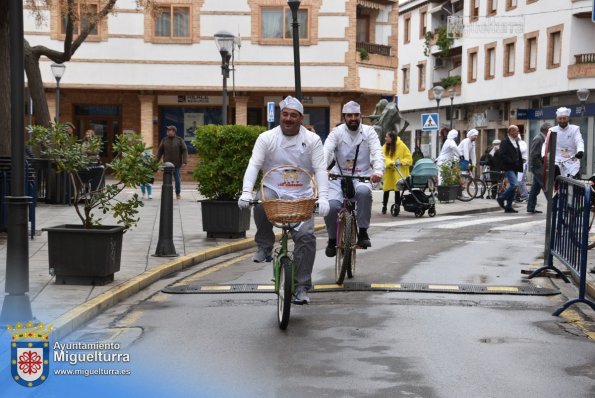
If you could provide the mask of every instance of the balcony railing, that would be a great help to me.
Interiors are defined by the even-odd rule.
[[[391,54],[391,47],[389,46],[383,45],[364,42],[357,42],[356,45],[357,48],[362,48],[366,50],[369,54],[377,54],[385,56],[390,56]]]
[[[588,53],[586,54],[576,54],[575,56],[575,60],[576,64],[595,63],[595,53]]]

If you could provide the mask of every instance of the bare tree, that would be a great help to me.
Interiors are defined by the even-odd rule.
[[[40,45],[32,46],[28,40],[24,39],[24,65],[27,78],[29,92],[32,98],[34,115],[37,124],[49,126],[51,121],[39,65],[40,58],[44,56],[56,63],[64,63],[69,61],[88,36],[104,18],[113,11],[117,0],[106,0],[98,3],[103,6],[92,13],[90,4],[98,4],[89,0],[35,0],[24,0],[27,6],[33,14],[38,22],[43,22],[42,9],[52,9],[54,3],[59,2],[61,16],[65,22],[63,46],[62,50],[56,50]],[[0,1],[0,155],[10,155],[10,93],[9,34],[8,1]],[[153,0],[136,0],[137,8],[144,8],[149,12],[154,12]],[[78,12],[85,13],[85,24],[80,23],[81,16]],[[78,26],[78,35],[74,36],[75,26]]]

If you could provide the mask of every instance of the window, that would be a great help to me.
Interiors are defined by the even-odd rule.
[[[92,18],[98,14],[98,4],[90,2],[88,3],[74,3],[74,10],[76,14],[73,23],[73,33],[75,36],[79,34],[79,29],[84,30],[88,28],[91,23]],[[67,15],[61,15],[60,31],[62,35],[66,34]],[[89,37],[98,36],[99,32],[99,24],[89,31]]]
[[[478,20],[479,16],[479,1],[481,0],[471,0],[470,3],[470,22],[473,22]]]
[[[412,15],[408,14],[404,16],[403,30],[403,34],[404,42],[405,44],[410,42],[411,38],[411,16]]]
[[[548,39],[547,68],[550,69],[560,67],[561,61],[561,49],[562,41],[561,43],[563,25],[559,25],[547,29]]]
[[[526,73],[530,73],[535,71],[537,66],[537,49],[538,42],[537,42],[539,31],[528,33],[525,34],[525,48],[524,71]]]
[[[409,93],[410,89],[410,65],[406,65],[401,69],[402,71],[402,88],[403,86],[402,92],[405,94]]]
[[[498,0],[488,0],[487,3],[487,16],[492,16],[497,14],[497,6]]]
[[[485,45],[485,59],[484,80],[490,80],[495,77],[496,53],[496,42],[490,43]]]
[[[424,91],[426,86],[425,82],[426,80],[426,61],[421,61],[423,62],[418,63],[417,68],[418,66],[418,91]]]
[[[154,36],[160,38],[191,38],[191,27],[190,23],[191,7],[187,6],[171,5],[166,7],[159,7],[159,12],[155,17],[155,23]]]
[[[505,10],[508,11],[513,9],[517,7],[517,0],[506,0],[506,5]]]
[[[293,35],[292,20],[292,15],[289,7],[263,7],[261,10],[261,37],[265,39],[292,39]],[[308,39],[308,9],[298,9],[299,37],[302,39]]]
[[[370,19],[368,15],[360,15],[358,12],[356,23],[356,42],[363,42],[370,43]]]
[[[504,40],[504,52],[503,75],[505,77],[514,75],[516,58],[515,55],[516,41],[516,37],[514,38]]]
[[[422,8],[424,9],[420,9],[420,27],[419,36],[422,40],[424,38],[427,31],[427,7]]]
[[[467,50],[468,56],[468,72],[467,81],[468,83],[472,83],[477,81],[477,70],[478,66],[477,64],[478,50],[478,46]]]

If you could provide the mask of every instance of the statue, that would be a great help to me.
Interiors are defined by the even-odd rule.
[[[384,141],[384,137],[389,131],[394,131],[398,134],[402,133],[409,125],[409,122],[402,118],[396,103],[387,101],[386,99],[381,99],[376,106],[373,114],[367,117],[372,120],[372,124],[378,135],[382,144]]]

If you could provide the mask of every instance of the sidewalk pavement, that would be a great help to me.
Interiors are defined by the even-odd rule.
[[[152,200],[145,200],[145,206],[140,209],[140,220],[137,227],[124,234],[122,253],[121,270],[115,274],[115,281],[105,286],[57,285],[48,271],[47,233],[40,230],[46,227],[68,223],[79,223],[73,207],[66,205],[50,205],[39,203],[36,210],[37,230],[35,238],[29,241],[29,271],[30,284],[29,295],[35,319],[54,326],[53,336],[57,339],[65,336],[101,312],[167,275],[222,255],[253,247],[255,230],[253,219],[246,239],[207,239],[202,227],[200,204],[196,201],[201,199],[194,185],[183,185],[181,200],[174,200],[174,229],[173,238],[178,257],[154,257],[159,234],[161,186],[155,184]],[[476,199],[470,202],[436,203],[437,221],[444,215],[467,214],[500,210],[495,200],[485,199]],[[390,214],[381,215],[382,191],[374,191],[373,223],[394,220]],[[0,237],[0,255],[2,262],[0,269],[0,286],[3,292],[5,285],[7,239],[4,232]],[[317,219],[317,229],[326,235],[322,218]],[[414,214],[401,209],[400,218],[414,218]],[[545,201],[541,195],[539,207],[545,212]],[[519,206],[519,214],[524,214],[526,205]],[[126,190],[123,195],[132,195],[134,190]],[[0,296],[0,307],[4,299],[4,291]]]

